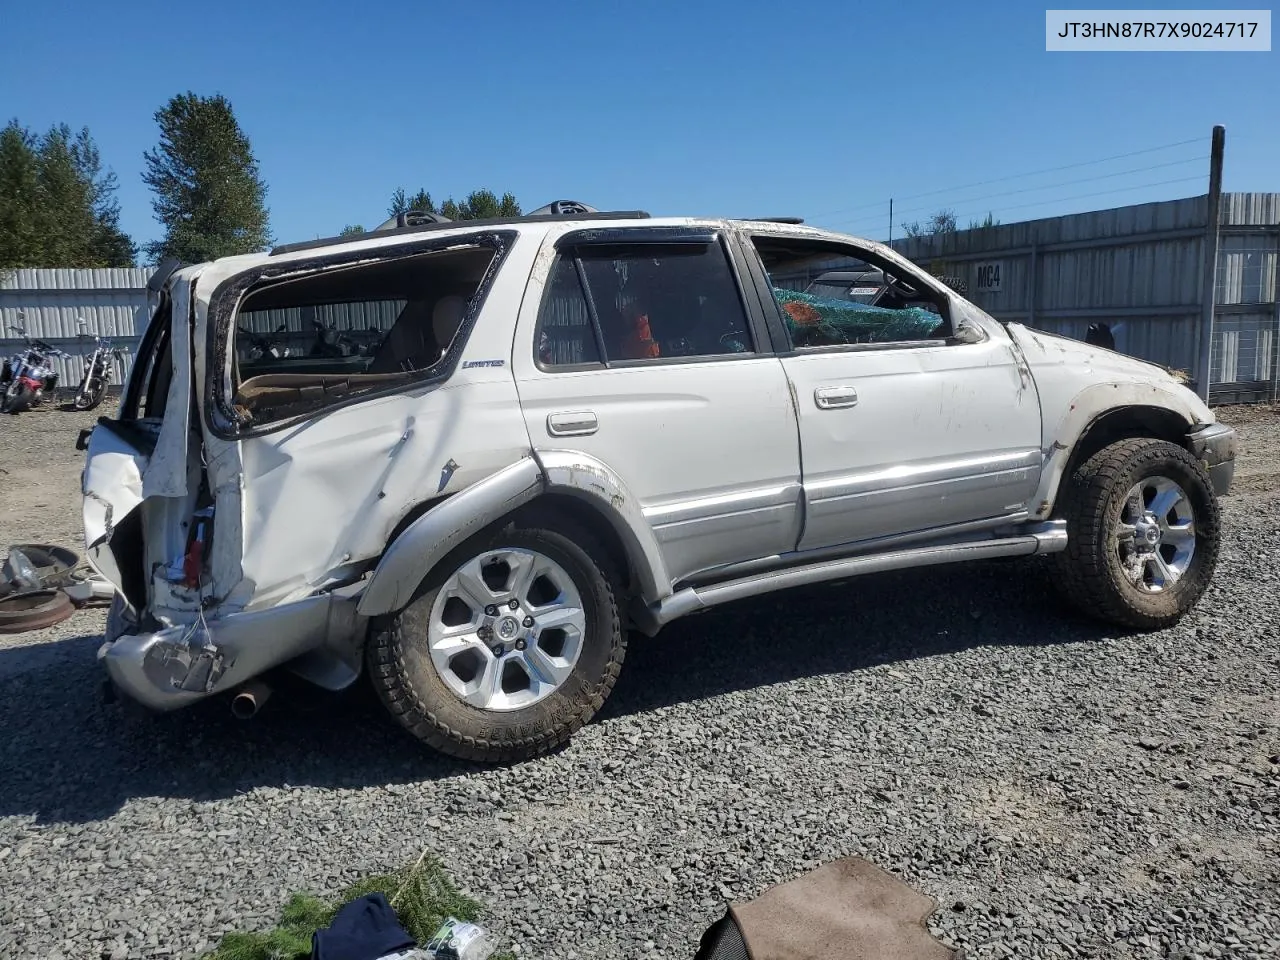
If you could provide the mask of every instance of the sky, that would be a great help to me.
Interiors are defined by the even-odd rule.
[[[1027,3],[854,3],[657,0],[642,4],[500,0],[447,4],[428,0],[178,3],[0,2],[0,116],[42,131],[55,122],[88,127],[118,181],[123,228],[141,243],[159,236],[142,179],[143,152],[157,143],[156,111],[177,92],[226,95],[250,139],[266,183],[273,234],[280,243],[334,235],[346,224],[377,225],[395,188],[426,188],[438,201],[482,187],[514,193],[527,211],[555,199],[576,199],[601,209],[644,209],[656,215],[789,216],[874,239],[888,237],[888,198],[895,197],[894,236],[903,223],[949,206],[963,225],[990,212],[1005,222],[1205,193],[1211,127],[1220,122],[1227,128],[1224,190],[1280,192],[1280,53],[1046,53],[1044,7]]]

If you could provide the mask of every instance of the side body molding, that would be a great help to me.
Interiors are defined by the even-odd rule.
[[[474,534],[544,493],[562,494],[585,501],[608,521],[623,543],[645,602],[654,603],[671,594],[671,584],[656,540],[637,502],[620,477],[599,460],[573,451],[550,450],[525,457],[448,498],[411,523],[386,549],[359,601],[358,613],[365,618],[393,613],[407,605],[421,581],[442,558]]]

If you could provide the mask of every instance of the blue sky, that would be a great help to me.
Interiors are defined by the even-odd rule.
[[[108,4],[6,3],[0,35],[0,113],[42,130],[55,121],[90,127],[106,163],[119,175],[124,228],[142,242],[157,235],[148,192],[141,182],[142,152],[157,141],[153,112],[178,91],[228,95],[261,163],[275,237],[284,241],[331,235],[348,223],[377,224],[395,187],[425,187],[440,199],[482,186],[515,193],[527,210],[558,197],[661,214],[798,215],[822,225],[884,239],[889,196],[898,197],[895,226],[947,204],[965,221],[992,209],[1003,222],[1203,193],[1203,182],[1152,183],[1205,176],[1210,126],[1227,125],[1226,190],[1280,190],[1280,53],[1046,53],[1044,6],[1025,3],[771,3],[712,0],[615,5],[604,2],[314,2],[296,5],[240,2]],[[1073,164],[1088,165],[966,189],[962,185]],[[1147,152],[1102,163],[1087,162],[1137,151]]]

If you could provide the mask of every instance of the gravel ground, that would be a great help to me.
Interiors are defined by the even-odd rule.
[[[1239,492],[1227,499],[1225,552],[1210,594],[1177,628],[1128,637],[1065,616],[1048,597],[1042,567],[1014,562],[883,575],[737,605],[675,624],[654,641],[636,643],[604,716],[555,756],[503,770],[466,767],[420,750],[366,695],[281,691],[253,723],[235,723],[221,702],[155,720],[100,704],[94,655],[103,613],[89,610],[50,630],[9,640],[0,656],[0,957],[190,957],[225,930],[266,925],[290,890],[335,891],[359,874],[399,865],[427,847],[439,853],[465,887],[492,906],[491,924],[526,957],[691,957],[697,937],[725,908],[831,858],[858,853],[896,872],[940,903],[931,923],[941,938],[980,957],[1275,958],[1280,953],[1280,607],[1273,572],[1280,557],[1280,410],[1220,410],[1243,431]],[[79,457],[69,446],[88,416],[53,411],[0,419],[0,544],[37,538],[75,543]]]

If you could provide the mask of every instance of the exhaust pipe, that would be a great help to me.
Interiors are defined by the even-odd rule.
[[[255,716],[271,695],[272,688],[260,680],[254,680],[247,683],[234,695],[231,706],[231,710],[234,717],[241,720],[248,720]]]

